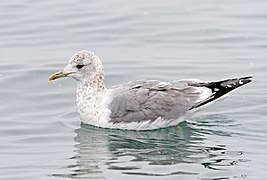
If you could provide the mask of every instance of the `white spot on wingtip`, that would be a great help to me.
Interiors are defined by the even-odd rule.
[[[157,85],[160,87],[163,87],[168,85],[168,83],[166,82],[161,82]]]

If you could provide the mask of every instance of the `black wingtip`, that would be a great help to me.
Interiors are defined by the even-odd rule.
[[[251,82],[252,82],[253,76],[246,76],[248,77],[244,77],[238,78],[245,83],[245,84]]]
[[[251,82],[253,77],[251,76],[245,76],[247,77],[236,78],[219,81],[214,82],[210,82],[206,84],[204,84],[204,86],[211,89],[213,93],[214,94],[207,99],[191,107],[190,110],[193,109],[197,108],[211,102],[216,100],[233,90],[239,87]]]
[[[251,76],[247,76],[245,77],[238,78],[223,80],[224,81],[215,82],[215,84],[220,85],[222,87],[232,90],[244,85],[251,82],[253,77]]]

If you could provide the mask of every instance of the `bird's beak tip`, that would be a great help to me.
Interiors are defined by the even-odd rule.
[[[65,75],[62,71],[58,71],[60,72],[57,72],[49,76],[48,81],[51,81],[65,76]]]
[[[73,74],[75,72],[66,72],[60,71],[58,72],[57,72],[49,76],[48,81],[50,81],[60,78],[68,76],[69,74]]]
[[[48,81],[51,81],[55,79],[54,76],[54,74],[53,74],[49,76]]]

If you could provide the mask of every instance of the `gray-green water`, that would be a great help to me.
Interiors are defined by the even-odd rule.
[[[197,179],[266,179],[267,140],[267,104],[266,82],[267,74],[267,1],[263,0],[244,1],[240,0],[227,1],[213,0],[154,1],[150,0],[141,1],[115,0],[72,1],[68,0],[43,1],[25,0],[11,0],[1,2],[0,9],[0,117],[0,179],[20,180],[41,179]],[[254,75],[254,82],[232,93],[229,98],[205,110],[178,126],[154,131],[141,132],[110,130],[96,128],[81,124],[75,108],[75,80],[66,79],[52,83],[47,81],[47,77],[52,73],[63,68],[73,53],[81,49],[91,50],[100,56],[105,66],[106,84],[110,86],[136,79],[158,79],[165,80],[189,78],[197,78],[205,80],[216,80],[247,75]]]

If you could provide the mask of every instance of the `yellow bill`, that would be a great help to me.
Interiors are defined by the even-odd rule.
[[[58,71],[60,72],[57,72],[53,74],[50,76],[49,76],[48,80],[50,81],[60,78],[65,77],[73,72],[64,73],[63,71]]]

